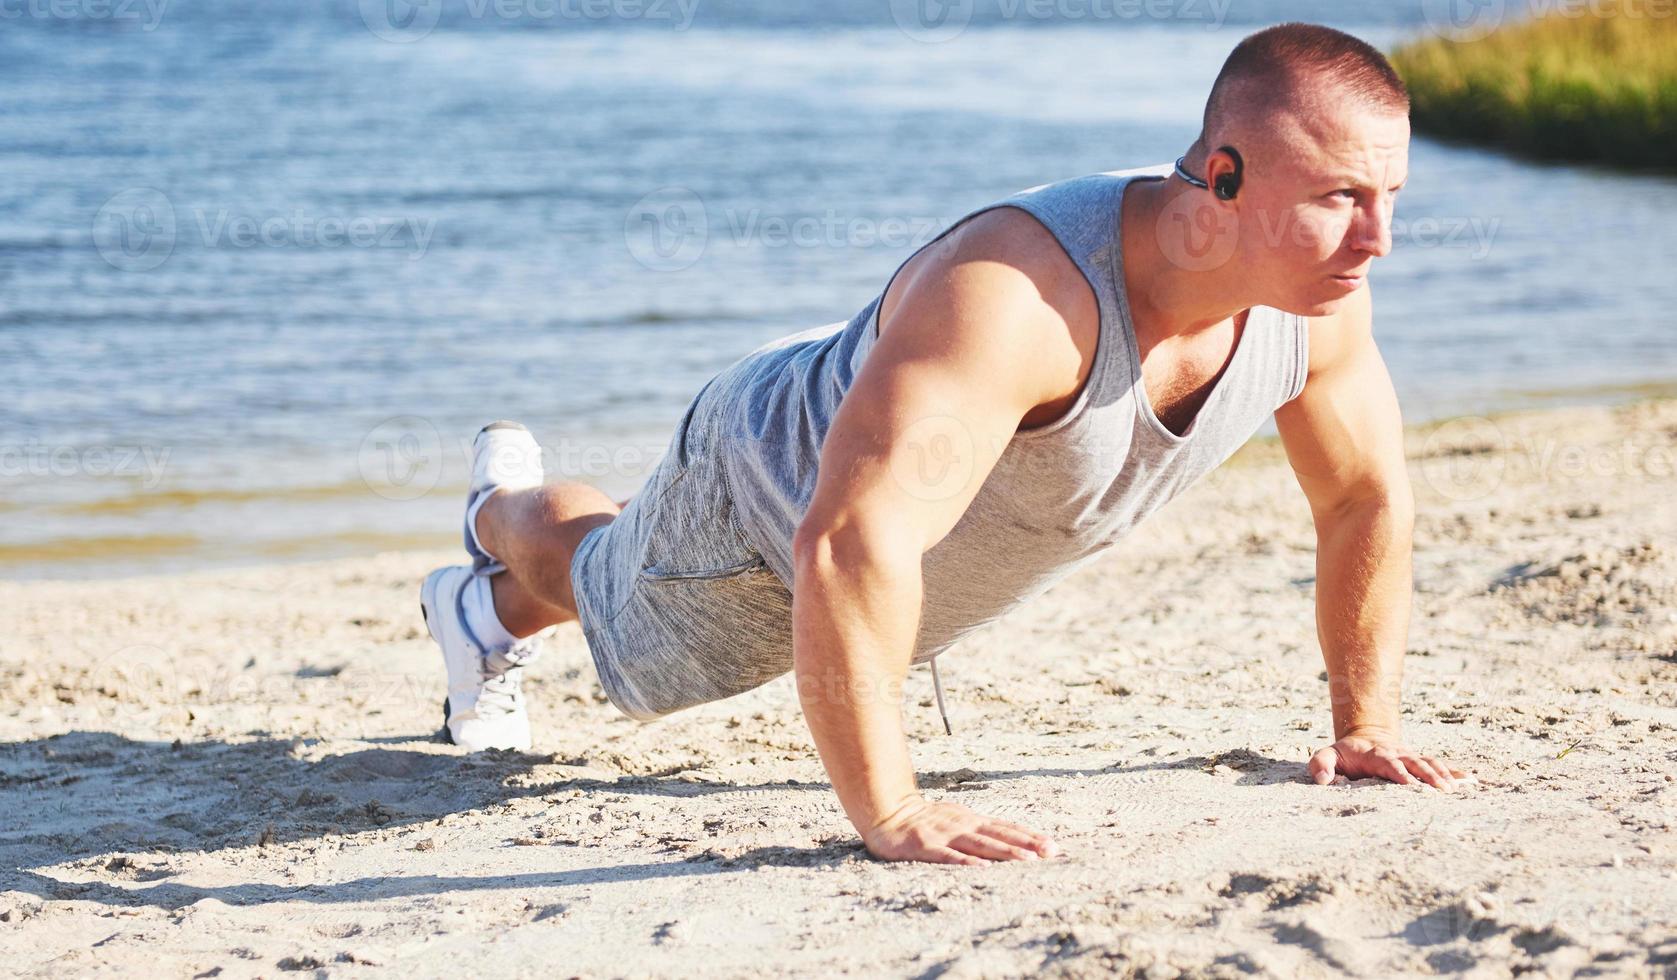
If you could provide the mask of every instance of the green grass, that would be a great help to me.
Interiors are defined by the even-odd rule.
[[[1628,168],[1677,173],[1677,11],[1665,11],[1657,4],[1639,2],[1625,8],[1611,2],[1590,5],[1601,12],[1572,16],[1557,12],[1504,25],[1484,38],[1463,43],[1437,37],[1406,44],[1390,56],[1412,94],[1412,122],[1416,130],[1446,139],[1487,144],[1539,159],[1597,161]]]

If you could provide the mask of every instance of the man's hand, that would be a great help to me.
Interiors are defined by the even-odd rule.
[[[1049,837],[1008,821],[983,816],[958,803],[932,802],[917,796],[862,835],[869,852],[882,859],[958,864],[987,864],[994,860],[1032,860],[1058,855],[1058,848]]]
[[[1332,745],[1317,752],[1308,765],[1315,784],[1330,784],[1337,772],[1351,779],[1371,777],[1383,778],[1400,784],[1408,784],[1417,780],[1445,791],[1453,789],[1457,779],[1471,778],[1466,773],[1452,768],[1436,758],[1420,755],[1407,748],[1399,737],[1385,731],[1348,732]]]

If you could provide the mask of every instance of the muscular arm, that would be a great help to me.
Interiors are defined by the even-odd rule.
[[[1373,337],[1370,293],[1366,283],[1337,314],[1312,323],[1310,372],[1303,393],[1276,412],[1278,430],[1299,483],[1309,501],[1318,540],[1316,605],[1318,633],[1328,675],[1336,744],[1314,756],[1310,769],[1319,782],[1329,782],[1336,771],[1352,776],[1379,776],[1404,784],[1416,779],[1444,788],[1461,774],[1435,759],[1419,756],[1404,747],[1400,719],[1401,676],[1412,594],[1411,548],[1414,507],[1403,450],[1403,426],[1396,396]]]
[[[922,600],[921,555],[953,529],[1028,410],[1059,397],[1076,381],[1080,354],[1061,312],[1086,299],[1045,251],[1059,248],[1035,220],[1007,209],[981,215],[928,248],[911,275],[907,267],[891,292],[900,293],[866,362],[847,393],[823,445],[816,492],[794,540],[794,662],[800,700],[819,753],[847,815],[875,855],[960,864],[1052,853],[1048,839],[1005,821],[987,820],[956,804],[928,803],[917,790],[903,727],[899,695],[915,646]]]

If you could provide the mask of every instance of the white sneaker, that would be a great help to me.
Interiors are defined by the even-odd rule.
[[[444,720],[449,741],[472,752],[492,748],[527,750],[531,744],[529,721],[521,684],[523,667],[539,653],[539,634],[523,639],[507,650],[487,654],[466,621],[462,599],[463,589],[474,577],[473,569],[463,565],[438,568],[427,577],[422,588],[422,612],[430,634],[442,651],[449,687],[444,703]]]
[[[480,575],[492,575],[505,571],[505,565],[492,559],[477,544],[473,528],[479,509],[499,489],[527,489],[541,486],[544,481],[541,448],[527,428],[520,423],[502,420],[491,423],[478,432],[472,450],[472,473],[463,529],[465,549],[472,558],[472,571]]]

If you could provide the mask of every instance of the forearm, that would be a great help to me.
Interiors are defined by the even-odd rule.
[[[1357,730],[1399,731],[1402,669],[1412,597],[1412,511],[1400,500],[1382,498],[1350,506],[1317,519],[1317,626],[1328,677],[1336,739]]]
[[[820,756],[847,816],[863,835],[885,817],[918,797],[900,709],[901,688],[910,661],[920,612],[922,589],[919,553],[895,553],[863,543],[854,535],[839,535],[801,548],[797,557],[793,609],[795,673],[800,701]]]

